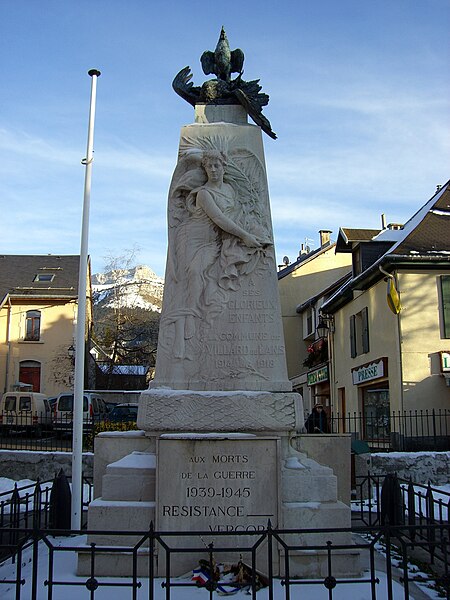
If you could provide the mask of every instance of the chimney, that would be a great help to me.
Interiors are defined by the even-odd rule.
[[[320,237],[320,247],[322,248],[330,244],[330,238],[332,231],[330,230],[323,230],[323,229],[319,231]]]
[[[382,230],[385,230],[386,228],[386,217],[384,213],[382,213],[381,216],[381,226]]]

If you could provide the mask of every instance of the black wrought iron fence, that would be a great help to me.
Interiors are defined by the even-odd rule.
[[[387,524],[403,526],[407,525],[409,529],[407,530],[412,546],[418,541],[428,547],[428,560],[433,563],[436,557],[436,550],[440,553],[438,541],[450,537],[449,521],[450,509],[450,492],[432,487],[430,483],[422,484],[400,478],[395,475],[379,475],[369,473],[365,476],[356,477],[355,498],[352,502],[352,515],[367,526],[379,526]],[[442,560],[442,556],[437,557]]]
[[[0,449],[17,450],[56,451],[72,451],[72,435],[73,423],[71,415],[61,415],[56,419],[44,414],[31,414],[26,415],[7,412],[0,412]],[[83,451],[94,451],[94,440],[96,428],[101,421],[97,418],[88,418],[83,420]]]
[[[365,440],[372,450],[419,451],[428,450],[443,451],[450,450],[450,409],[437,409],[406,411],[394,411],[389,414],[366,414],[362,412],[343,413],[331,413],[330,418],[330,429],[332,433],[351,433],[355,439]]]
[[[70,494],[70,477],[67,477],[60,471],[53,480],[32,483],[20,486],[16,483],[12,490],[0,492],[0,560],[8,555],[8,545],[13,547],[19,544],[18,532],[36,528],[43,530],[56,527],[65,519],[70,527],[70,511],[71,507]],[[83,477],[82,509],[80,514],[84,514],[93,498],[93,487],[91,479]],[[60,491],[65,484],[68,488],[68,494],[64,497]],[[86,524],[86,518],[82,521]],[[63,511],[66,516],[61,515]]]
[[[417,583],[437,586],[442,597],[450,598],[450,579],[448,565],[449,541],[444,537],[435,538],[434,547],[439,546],[442,558],[438,574],[420,574],[420,578],[411,570],[412,549],[423,548],[426,553],[431,545],[418,539],[411,543],[415,526],[393,526],[387,523],[383,526],[367,526],[350,529],[327,529],[277,530],[270,527],[258,532],[240,532],[238,537],[228,532],[214,532],[215,542],[206,545],[202,542],[212,535],[209,531],[158,533],[151,525],[148,531],[132,532],[139,540],[132,546],[124,540],[131,533],[122,531],[89,531],[88,536],[112,535],[118,541],[122,536],[124,543],[114,547],[87,542],[81,531],[52,531],[39,528],[19,529],[20,541],[7,547],[15,552],[15,561],[7,560],[0,565],[0,596],[6,600],[60,598],[76,587],[76,597],[94,600],[107,588],[112,599],[115,588],[120,591],[120,598],[147,599],[180,598],[179,590],[197,587],[205,588],[203,597],[213,599],[215,593],[224,594],[243,589],[255,600],[260,587],[267,587],[266,597],[272,600],[306,597],[322,590],[325,597],[331,600],[344,592],[350,597],[356,585],[359,597],[375,600],[390,598],[401,596],[406,600],[414,596],[412,589]],[[112,556],[120,554],[120,560],[129,559],[129,574],[119,578],[100,574],[101,559],[108,553]],[[325,567],[320,575],[306,574],[300,577],[292,566],[295,559],[305,552],[310,558],[323,555]],[[354,577],[342,575],[339,566],[346,551],[357,554],[360,562]],[[173,577],[173,561],[181,554],[192,559],[192,576]],[[246,578],[225,578],[223,569],[217,567],[234,560],[239,568],[245,565]],[[79,552],[87,552],[89,568],[84,576],[73,576]],[[334,544],[330,539],[342,533],[353,533],[353,542],[346,544]],[[70,573],[61,569],[63,555],[70,558]],[[317,536],[329,541],[317,544]],[[199,552],[203,558],[198,569]],[[235,543],[230,545],[229,540],[234,538]]]
[[[343,414],[332,413],[329,419],[331,433],[351,433],[354,438],[366,441],[372,450],[399,451],[438,450],[442,451],[450,450],[450,409],[430,409],[430,410],[393,412],[389,415],[375,416],[356,412]],[[13,417],[9,412],[0,413],[0,449],[50,451],[72,451],[72,419],[70,415],[58,417],[57,421],[50,422],[46,416],[36,415],[18,415]],[[85,451],[93,451],[95,434],[104,421],[90,418],[83,422],[83,443]],[[105,417],[106,428],[112,426]]]

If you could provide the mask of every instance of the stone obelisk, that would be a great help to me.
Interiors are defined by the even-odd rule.
[[[178,159],[170,186],[168,202],[168,251],[155,380],[139,399],[138,423],[141,438],[114,435],[96,442],[96,477],[101,494],[89,507],[89,528],[107,529],[119,521],[136,533],[153,521],[157,530],[174,534],[166,542],[175,552],[171,554],[172,576],[191,570],[196,559],[205,558],[210,543],[229,548],[226,558],[243,541],[239,533],[264,531],[270,522],[274,528],[349,527],[350,508],[337,499],[337,480],[331,468],[322,466],[290,444],[304,424],[301,397],[292,392],[286,369],[262,132],[276,138],[261,110],[269,101],[257,81],[242,81],[243,51],[230,49],[223,29],[215,51],[202,54],[201,61],[205,74],[213,73],[217,77],[194,88],[188,66],[176,76],[173,86],[178,93],[195,107],[195,122],[181,129]],[[309,576],[327,572],[327,555],[305,550],[290,555],[291,573]],[[106,551],[100,569],[105,573],[132,572],[132,557]],[[335,571],[347,575],[358,571],[357,563],[344,552]],[[149,553],[139,549],[138,572],[148,572]],[[87,541],[121,546],[120,539],[95,535]],[[90,553],[80,552],[79,572],[90,572]],[[165,573],[165,553],[159,547],[155,559],[157,573]],[[283,548],[272,557],[280,574],[283,569]],[[340,533],[333,541],[347,544],[350,535]],[[327,536],[315,535],[313,544],[331,539]],[[292,543],[305,544],[300,532]],[[189,545],[194,553],[176,552]],[[217,532],[232,533],[231,537],[217,536]],[[178,532],[192,532],[188,538]],[[137,534],[129,540],[139,543]],[[256,125],[246,122],[249,115]]]
[[[168,251],[155,376],[149,390],[141,395],[138,424],[142,429],[157,431],[216,431],[283,430],[295,427],[295,399],[287,374],[278,291],[272,227],[262,135],[262,129],[272,137],[276,137],[261,109],[269,100],[256,81],[244,82],[241,78],[243,55],[241,50],[230,51],[223,29],[215,52],[205,52],[201,59],[204,72],[217,74],[217,78],[206,82],[201,88],[194,88],[189,82],[191,75],[188,67],[179,72],[174,81],[175,90],[195,106],[195,122],[182,128],[177,163],[170,186],[168,202]],[[231,80],[230,72],[240,72],[236,80]],[[246,122],[249,113],[258,125]]]

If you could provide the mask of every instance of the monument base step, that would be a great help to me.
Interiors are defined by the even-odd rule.
[[[289,552],[289,577],[294,578],[311,579],[324,578],[329,575],[328,554],[327,550],[312,550],[298,550]],[[331,561],[331,575],[336,578],[356,578],[361,576],[362,571],[359,550],[355,549],[332,550]],[[283,549],[280,553],[280,576],[285,577],[285,553]]]
[[[118,530],[131,533],[128,535],[118,535],[102,533],[100,534],[91,534],[88,539],[88,543],[95,543],[99,545],[124,546],[133,546],[140,542],[141,536],[133,535],[136,531],[143,532],[155,518],[155,502],[138,502],[108,501],[98,498],[91,502],[88,508],[88,528],[104,532]]]
[[[96,550],[95,555],[94,571],[95,577],[132,577],[133,571],[133,554],[125,551],[110,551],[106,550]],[[77,575],[90,577],[92,566],[90,550],[86,547],[85,549],[78,549]],[[138,577],[149,577],[149,566],[150,562],[148,549],[140,549],[137,553],[136,565],[137,569],[136,573]],[[156,562],[157,560],[155,556],[155,574],[156,572]]]

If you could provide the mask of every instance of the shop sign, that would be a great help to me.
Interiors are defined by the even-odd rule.
[[[352,369],[352,381],[354,385],[359,385],[371,380],[378,379],[387,375],[387,359],[382,358],[377,361],[370,363],[354,369]]]
[[[329,377],[328,370],[328,365],[326,365],[307,374],[307,385],[312,386],[325,381],[328,381]]]
[[[443,351],[442,353],[441,351],[441,366],[442,372],[450,372],[450,352]]]

